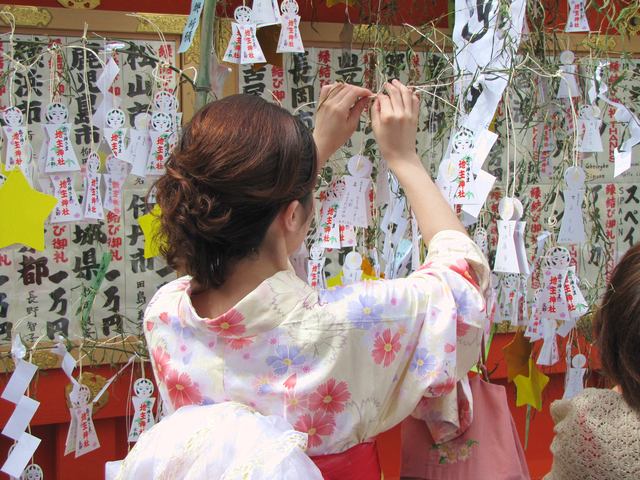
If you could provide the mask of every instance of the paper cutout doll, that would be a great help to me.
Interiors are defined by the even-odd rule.
[[[295,0],[283,0],[281,7],[282,8],[281,29],[278,42],[277,53],[286,53],[288,52],[301,53],[305,52],[299,28],[300,20],[301,17],[298,14],[299,7]]]
[[[560,231],[558,235],[558,243],[565,244],[580,244],[585,242],[586,236],[582,211],[582,205],[585,193],[584,184],[586,176],[584,171],[579,167],[575,166],[567,169],[564,176],[567,186],[564,191],[564,200],[565,206]]]
[[[67,123],[68,117],[68,110],[65,105],[58,103],[48,104],[46,118],[49,123],[44,125],[47,135],[47,152],[45,168],[45,173],[51,173],[75,171],[81,170],[70,138],[71,126]]]

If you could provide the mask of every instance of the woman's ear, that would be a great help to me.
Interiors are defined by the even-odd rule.
[[[293,200],[282,210],[280,214],[283,227],[287,232],[298,232],[306,220],[305,210],[303,205],[297,200]]]

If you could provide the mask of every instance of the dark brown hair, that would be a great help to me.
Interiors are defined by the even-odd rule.
[[[594,317],[594,331],[596,335],[604,372],[621,388],[624,399],[634,410],[640,412],[640,243],[631,248],[623,257],[615,268],[613,272],[600,306]]]
[[[293,200],[310,201],[317,174],[317,154],[312,135],[303,123],[284,109],[253,95],[235,95],[208,104],[197,112],[185,129],[181,139],[166,164],[166,173],[156,183],[156,198],[161,210],[162,253],[172,267],[193,277],[200,289],[213,288],[223,285],[230,267],[234,262],[255,252],[261,243],[269,226],[282,208]]]

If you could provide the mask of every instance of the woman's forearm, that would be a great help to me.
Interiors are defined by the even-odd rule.
[[[434,235],[443,230],[456,230],[467,234],[465,229],[448,203],[442,195],[419,160],[418,156],[414,155],[412,159],[405,159],[396,167],[390,165],[405,193],[416,218],[424,243],[428,244]]]

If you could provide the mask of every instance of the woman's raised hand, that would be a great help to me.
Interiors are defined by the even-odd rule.
[[[416,138],[420,101],[417,95],[396,79],[385,85],[386,93],[381,93],[377,95],[371,112],[373,129],[381,154],[388,164],[390,169],[394,171],[405,163],[410,162],[414,163],[418,159],[416,153]]]
[[[365,88],[347,84],[338,83],[322,86],[317,110],[314,137],[318,151],[320,167],[324,166],[325,162],[349,139],[356,129],[361,115],[372,95],[371,91]]]

